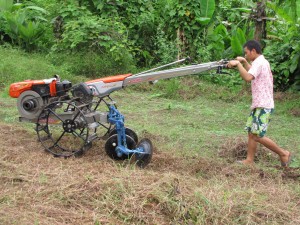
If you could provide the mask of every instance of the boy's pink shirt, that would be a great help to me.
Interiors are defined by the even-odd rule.
[[[254,80],[253,78],[251,85],[252,93],[252,102],[251,109],[258,108],[258,107],[263,108],[267,108],[269,109],[274,108],[273,91],[273,78],[269,62],[267,61],[263,55],[261,55],[255,59],[252,63],[251,67],[248,72],[254,76]]]

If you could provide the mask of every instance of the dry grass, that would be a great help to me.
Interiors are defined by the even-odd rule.
[[[156,149],[153,160],[145,170],[139,169],[127,162],[116,163],[106,156],[102,147],[104,143],[98,142],[82,158],[71,158],[67,159],[55,158],[43,151],[34,134],[16,126],[1,124],[0,131],[0,168],[0,224],[263,224],[299,224],[300,186],[296,179],[290,179],[283,170],[265,170],[238,166],[221,160],[195,157],[176,157]],[[223,146],[220,152],[229,159],[238,158],[241,150],[245,144],[242,140],[237,139],[227,143],[227,149]],[[155,134],[146,134],[151,137],[155,139]]]
[[[240,160],[245,159],[245,158],[247,154],[247,141],[245,138],[239,137],[235,137],[237,138],[227,140],[220,148],[219,152],[219,156],[225,158],[231,163],[235,162],[236,160]],[[278,161],[277,156],[277,155],[266,148],[262,145],[259,145],[258,148],[256,155],[255,161],[257,162],[262,161],[263,163],[270,162]]]
[[[291,115],[295,116],[296,117],[300,117],[300,108],[294,108],[296,109],[291,109],[290,111]]]

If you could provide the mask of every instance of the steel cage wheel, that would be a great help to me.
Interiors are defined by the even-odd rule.
[[[77,107],[74,101],[69,102],[61,101],[57,101],[48,105],[43,109],[38,118],[36,128],[38,139],[41,143],[45,150],[49,152],[55,156],[64,157],[69,157],[73,155],[79,154],[80,155],[86,145],[88,144],[89,130],[86,118],[84,114],[81,109]]]

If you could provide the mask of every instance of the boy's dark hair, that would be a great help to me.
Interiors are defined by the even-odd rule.
[[[245,48],[246,46],[250,51],[254,49],[255,49],[258,54],[262,54],[262,51],[261,46],[259,42],[255,40],[250,40],[246,42],[243,47]]]

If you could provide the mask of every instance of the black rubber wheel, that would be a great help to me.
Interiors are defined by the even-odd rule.
[[[114,134],[108,138],[105,144],[105,150],[108,156],[113,159],[116,160],[123,160],[128,159],[133,155],[131,154],[127,154],[129,155],[123,154],[120,156],[119,157],[116,151],[116,148],[118,144],[118,135],[116,134]],[[133,138],[127,135],[126,136],[126,140],[127,148],[131,150],[135,149],[136,147],[136,143]]]
[[[131,129],[127,127],[125,127],[125,134],[129,136],[137,143],[138,143],[138,137],[136,133]],[[109,134],[109,137],[115,134],[117,134],[117,131],[115,127]]]
[[[152,143],[149,139],[145,138],[141,140],[137,147],[138,148],[142,148],[144,153],[142,154],[135,154],[136,160],[136,165],[137,165],[142,168],[146,167],[150,162],[152,158],[153,152],[153,147]]]

